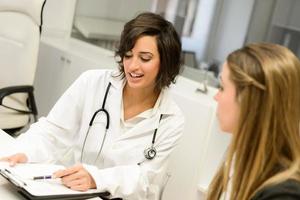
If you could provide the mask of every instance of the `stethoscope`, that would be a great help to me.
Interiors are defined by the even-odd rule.
[[[102,112],[105,115],[106,119],[106,123],[104,136],[101,144],[100,149],[98,152],[95,160],[94,162],[95,164],[102,151],[106,137],[107,133],[108,128],[109,130],[110,121],[110,117],[109,112],[105,109],[106,99],[107,101],[107,96],[111,86],[111,82],[109,82],[108,86],[107,86],[104,98],[102,103],[102,107],[96,111],[94,113],[89,123],[89,126],[83,143],[83,147],[82,147],[80,160],[82,163],[83,159],[83,155],[86,142],[88,135],[92,126],[97,115]],[[155,147],[154,146],[155,140],[156,138],[157,128],[156,128],[153,135],[151,145],[150,147],[145,149],[144,152],[144,156],[147,160],[151,160],[155,158],[157,153],[157,151]],[[159,122],[161,121],[163,115],[161,113],[160,117]]]

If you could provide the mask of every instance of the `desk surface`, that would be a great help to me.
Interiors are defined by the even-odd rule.
[[[16,191],[8,181],[0,175],[0,199],[7,200],[25,200],[25,198],[23,196],[16,192]],[[14,140],[14,138],[13,138],[0,129],[0,157],[4,156],[6,151],[8,147]],[[96,198],[92,198],[89,200],[99,200],[101,199],[97,197]]]
[[[0,177],[0,199],[11,200],[25,200],[25,198],[24,198],[18,193],[16,191],[8,181],[1,176]]]
[[[6,156],[8,152],[7,153],[7,149],[8,149],[10,144],[14,141],[14,138],[9,135],[0,129],[0,157]]]
[[[9,182],[1,176],[0,177],[0,199],[11,200],[21,200],[26,199],[21,196],[21,195],[17,193]],[[7,149],[9,145],[10,144],[12,143],[14,139],[10,136],[0,129],[0,157],[4,156],[5,154],[5,149]]]

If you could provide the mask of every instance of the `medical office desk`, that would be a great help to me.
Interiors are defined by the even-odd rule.
[[[15,200],[26,199],[16,192],[16,191],[10,184],[6,179],[1,176],[0,177],[0,199],[11,200]],[[7,146],[12,143],[14,139],[10,136],[4,132],[0,129],[0,157],[4,156],[6,153],[5,149],[10,148]]]
[[[25,198],[17,192],[7,180],[0,175],[0,199],[3,200],[25,200]],[[7,154],[7,150],[12,142],[13,142],[14,138],[13,138],[4,132],[0,129],[0,157],[1,157]],[[98,200],[102,199],[97,197],[96,198],[92,198],[89,200]]]

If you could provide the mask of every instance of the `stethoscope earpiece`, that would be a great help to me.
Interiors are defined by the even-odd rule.
[[[151,148],[148,148],[144,150],[144,155],[146,159],[151,160],[156,156],[156,152],[157,152],[155,148],[153,147],[149,147]]]

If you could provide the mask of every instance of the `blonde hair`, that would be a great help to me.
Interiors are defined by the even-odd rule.
[[[231,142],[226,159],[215,176],[210,186],[208,193],[208,200],[217,200],[226,189],[228,185],[230,168],[235,172],[231,178],[232,184],[230,199],[246,200],[250,199],[261,188],[282,182],[288,179],[294,179],[300,181],[300,134],[299,130],[300,120],[300,63],[297,57],[289,50],[282,46],[273,44],[261,43],[259,44],[250,44],[230,54],[227,58],[227,63],[230,73],[230,78],[233,82],[236,88],[240,111],[239,121]]]

